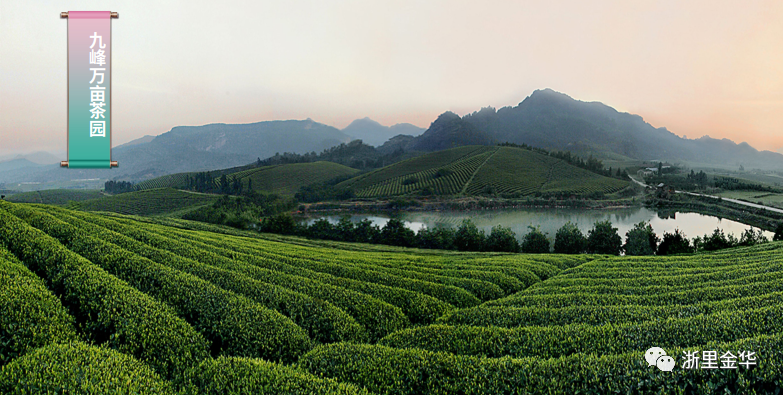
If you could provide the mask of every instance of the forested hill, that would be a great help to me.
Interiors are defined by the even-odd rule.
[[[268,158],[279,152],[307,153],[313,151],[317,152],[350,141],[350,137],[334,127],[308,120],[273,121],[244,124],[212,124],[201,126],[185,126],[175,127],[149,141],[115,148],[112,152],[112,159],[119,161],[119,167],[114,169],[62,169],[57,166],[47,166],[21,173],[7,172],[0,173],[0,182],[44,182],[99,178],[106,179],[142,180],[179,172],[201,171],[235,167],[248,164],[260,158]]]
[[[435,151],[465,145],[490,145],[503,142],[525,144],[550,150],[569,151],[584,158],[593,155],[605,159],[621,159],[687,161],[713,164],[732,165],[767,169],[783,167],[783,154],[766,151],[758,151],[746,143],[737,144],[727,139],[718,140],[707,136],[696,139],[682,138],[662,127],[656,128],[644,121],[641,116],[618,112],[613,108],[598,102],[583,102],[549,89],[535,91],[515,107],[504,107],[498,110],[487,107],[460,118],[455,113],[445,112],[435,121],[425,133],[417,137],[399,137],[386,143],[380,150],[387,151],[401,147],[408,151]]]
[[[498,110],[489,107],[465,116],[464,120],[497,140],[557,150],[568,150],[581,155],[600,154],[605,157],[622,157],[645,160],[683,160],[719,164],[742,164],[753,167],[766,168],[783,166],[783,155],[767,151],[758,151],[746,143],[737,144],[727,139],[718,140],[706,136],[698,139],[688,139],[680,137],[663,127],[655,128],[637,115],[618,112],[613,108],[598,102],[583,102],[549,89],[535,91],[515,107],[505,107]]]

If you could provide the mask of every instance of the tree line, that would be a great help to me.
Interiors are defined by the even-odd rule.
[[[105,192],[115,194],[119,194],[123,193],[132,192],[138,190],[137,186],[130,182],[124,181],[105,181],[104,188]]]
[[[664,232],[661,239],[654,231],[649,222],[640,222],[627,232],[624,240],[610,221],[598,221],[585,235],[575,223],[567,222],[556,232],[553,245],[541,228],[531,226],[520,242],[512,229],[498,225],[492,228],[488,235],[467,218],[457,229],[438,226],[431,229],[426,227],[417,232],[406,227],[403,221],[393,217],[381,228],[368,219],[355,223],[347,217],[342,217],[335,225],[323,217],[308,225],[299,223],[288,213],[264,218],[258,227],[259,231],[328,240],[380,244],[404,247],[466,251],[578,254],[584,253],[614,255],[667,255],[717,250],[741,246],[750,246],[768,242],[762,231],[751,228],[745,231],[738,240],[733,234],[726,235],[719,227],[711,234],[696,237],[691,241],[678,228],[673,232]],[[774,241],[783,240],[783,223],[775,230]]]

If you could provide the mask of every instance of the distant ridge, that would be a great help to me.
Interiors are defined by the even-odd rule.
[[[402,123],[396,124],[390,127],[384,126],[377,122],[369,118],[365,118],[355,120],[341,131],[346,134],[356,139],[360,139],[366,144],[373,146],[379,146],[391,138],[396,135],[403,134],[417,136],[423,133],[425,129],[420,128],[414,125],[407,123]]]

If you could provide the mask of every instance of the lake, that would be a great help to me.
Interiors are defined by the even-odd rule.
[[[589,210],[582,209],[511,209],[478,211],[400,212],[393,216],[404,221],[407,227],[415,231],[424,227],[433,228],[437,226],[458,227],[464,219],[471,219],[476,226],[489,234],[493,226],[502,225],[512,229],[520,240],[529,231],[528,226],[538,226],[552,241],[559,228],[569,221],[575,223],[586,235],[596,221],[609,220],[622,236],[636,224],[642,221],[649,221],[659,238],[665,232],[673,233],[677,227],[689,238],[711,234],[715,228],[721,228],[727,234],[733,234],[738,238],[750,226],[731,220],[695,213],[668,211],[660,212],[642,207]],[[351,221],[358,222],[366,218],[382,228],[390,217],[382,214],[350,214]],[[320,218],[325,218],[334,224],[340,220],[339,214],[325,216],[309,216],[304,220],[308,225]],[[764,231],[764,235],[771,240],[773,232]]]

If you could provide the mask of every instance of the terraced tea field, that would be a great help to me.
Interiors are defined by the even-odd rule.
[[[245,189],[249,187],[256,191],[267,193],[273,193],[281,195],[293,195],[303,186],[320,183],[342,176],[349,176],[358,172],[358,170],[332,162],[319,161],[319,162],[278,165],[259,167],[253,167],[239,171],[234,168],[209,172],[215,179],[215,188],[220,188],[220,177],[225,173],[229,181],[236,178],[241,180]],[[178,173],[140,182],[137,187],[142,190],[162,188],[187,189],[188,185],[188,177],[194,177],[199,173]]]
[[[561,160],[524,149],[509,147],[466,146],[428,154],[392,165],[346,181],[338,185],[353,188],[359,197],[386,197],[417,193],[428,187],[438,195],[476,195],[489,192],[505,194],[531,195],[537,192],[570,194],[609,193],[618,191],[629,185],[626,181],[605,177],[571,165]]]
[[[355,174],[358,170],[335,163],[322,161],[318,162],[281,165],[277,166],[270,166],[252,169],[229,175],[240,179],[246,188],[250,185],[253,190],[284,195],[293,195],[303,186],[321,183],[337,177]]]
[[[212,195],[177,190],[169,188],[159,188],[132,192],[111,196],[106,196],[96,199],[79,202],[79,209],[87,211],[102,211],[136,215],[153,215],[170,214],[185,210],[190,210],[214,203],[220,196]]]
[[[340,244],[264,235],[169,218],[146,218],[142,221],[120,215],[102,215],[48,206],[0,202],[0,393],[275,394],[370,394],[737,393],[775,393],[783,379],[780,367],[783,306],[783,247],[780,243],[704,255],[658,258],[461,253],[437,253],[403,249],[351,250]],[[683,369],[679,362],[684,350],[754,351],[756,365],[734,369]],[[643,361],[645,349],[660,346],[679,361],[672,372],[663,372]]]
[[[45,190],[20,193],[7,196],[6,200],[19,203],[37,203],[59,205],[64,205],[72,201],[77,202],[99,198],[104,196],[101,191],[95,190],[80,190],[58,189],[52,189],[50,190]]]

